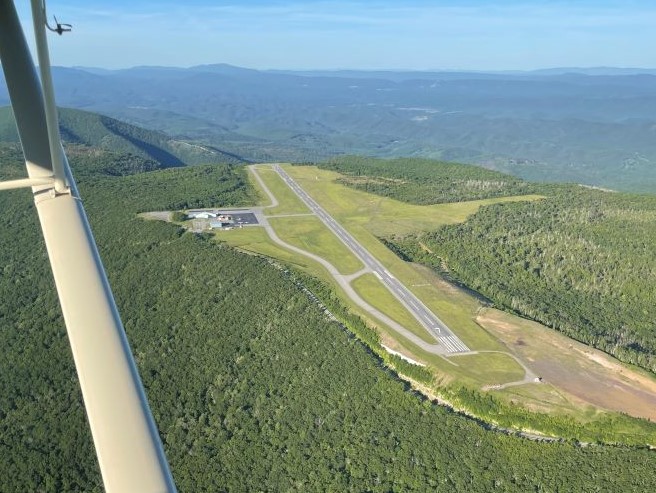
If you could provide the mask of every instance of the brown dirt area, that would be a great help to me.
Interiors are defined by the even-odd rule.
[[[656,380],[646,373],[623,364],[606,354],[569,338],[538,323],[522,319],[495,309],[483,309],[476,318],[477,323],[501,340],[547,383],[583,401],[608,410],[624,412],[632,416],[656,420]]]

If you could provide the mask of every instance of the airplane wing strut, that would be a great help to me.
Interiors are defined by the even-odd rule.
[[[176,490],[163,449],[129,345],[86,215],[61,144],[46,39],[45,5],[43,0],[31,0],[40,74],[39,80],[12,0],[0,0],[0,57],[25,158],[28,178],[0,183],[0,189],[31,187],[48,253],[73,355],[104,484],[107,493],[172,493]]]

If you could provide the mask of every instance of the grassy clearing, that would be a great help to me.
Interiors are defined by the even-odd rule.
[[[509,402],[521,402],[525,403],[527,408],[535,412],[548,413],[555,415],[576,417],[579,421],[584,422],[592,421],[602,415],[607,413],[569,394],[562,391],[553,385],[548,383],[535,385],[533,384],[509,387],[498,391],[494,391],[494,395],[504,399]]]
[[[295,246],[320,256],[335,266],[340,273],[346,275],[354,273],[365,267],[344,244],[315,216],[300,217],[283,217],[271,218],[269,221],[281,239]]]
[[[366,225],[366,229],[376,236],[404,235],[417,232],[433,230],[442,225],[462,222],[484,205],[502,202],[537,200],[542,196],[533,195],[501,198],[425,206],[414,205],[352,189],[334,182],[341,174],[312,167],[286,166],[285,170],[330,213],[341,221],[345,221],[349,224],[359,224]]]
[[[266,206],[270,205],[270,201],[268,196],[261,186],[258,180],[256,179],[252,170],[248,169],[248,171],[246,174],[248,180],[255,190],[258,198],[257,205],[260,206]],[[256,165],[255,168],[259,175],[263,170],[267,170],[271,168],[263,168]]]
[[[419,206],[369,194],[333,182],[340,174],[311,167],[286,166],[286,170],[297,181],[330,213],[401,281],[448,325],[469,347],[480,350],[505,350],[504,346],[479,327],[473,320],[480,305],[476,299],[461,290],[455,289],[427,269],[404,262],[378,240],[377,235],[405,234],[418,231],[435,229],[441,225],[464,221],[470,215],[486,204],[516,200],[536,200],[537,196],[503,198],[451,204]]]
[[[460,366],[462,371],[470,375],[476,380],[484,383],[488,385],[493,385],[522,380],[525,376],[525,370],[513,358],[506,354],[496,353],[481,353],[477,354],[452,356],[450,360],[456,363]]]
[[[480,388],[487,385],[502,384],[521,380],[525,374],[523,368],[513,359],[506,355],[495,353],[486,353],[475,355],[467,355],[444,357],[429,353],[396,333],[388,327],[381,326],[380,331],[383,344],[393,349],[401,352],[418,361],[428,364],[435,374],[440,386],[455,382],[459,385],[464,385],[476,388]],[[532,405],[533,396],[528,395],[522,400]],[[528,384],[521,387],[529,387],[536,386],[535,384]],[[502,400],[512,401],[501,396]]]
[[[482,304],[475,297],[445,282],[428,268],[403,262],[377,239],[375,235],[405,234],[465,220],[483,204],[516,200],[536,200],[537,196],[504,198],[456,204],[429,206],[414,206],[352,190],[331,182],[337,174],[312,168],[286,166],[287,171],[324,207],[388,268],[390,272],[403,282],[473,349],[511,351],[528,361],[535,370],[533,356],[544,351],[554,353],[554,348],[546,348],[517,350],[511,339],[500,337],[499,327],[493,330],[486,326],[484,330],[476,321]],[[451,382],[474,387],[505,383],[522,379],[525,371],[510,356],[483,354],[472,357],[451,357],[450,361],[424,351],[369,316],[349,301],[323,268],[308,259],[301,259],[288,251],[284,253],[294,259],[296,264],[307,262],[306,270],[331,283],[342,300],[356,313],[377,326],[385,344],[419,361],[429,364],[441,384],[447,385]],[[581,392],[569,392],[548,383],[528,384],[491,392],[498,398],[509,404],[521,402],[524,407],[540,412],[569,415],[580,422],[592,421],[607,413],[577,397]],[[380,285],[373,290],[375,299],[389,294],[375,277],[360,280],[371,292],[371,280]],[[277,256],[273,252],[282,250],[274,245],[265,246],[267,239],[262,243],[256,242],[245,248],[269,251],[268,255]],[[390,310],[364,295],[371,304],[389,314]],[[575,372],[576,368],[570,365],[562,365],[563,372]],[[415,321],[403,324],[398,313],[393,318],[404,325],[420,325]],[[566,347],[561,346],[555,353],[566,353]],[[503,314],[513,320],[522,320],[507,314]]]
[[[332,282],[332,277],[326,269],[318,263],[309,258],[299,255],[280,246],[272,241],[264,229],[260,227],[248,227],[244,228],[227,231],[216,231],[215,236],[217,240],[239,249],[247,253],[252,253],[279,260],[285,263],[299,268],[327,282]]]
[[[481,329],[475,321],[476,314],[481,309],[481,303],[476,297],[458,288],[441,278],[429,268],[418,264],[401,264],[408,269],[398,275],[409,280],[408,287],[451,328],[456,331],[460,338],[471,348],[482,350],[491,350],[506,351],[505,346],[489,333]]]
[[[257,172],[267,186],[277,199],[279,203],[276,207],[264,209],[265,215],[297,214],[309,213],[309,210],[293,191],[289,188],[275,171],[269,167],[258,167]]]
[[[257,253],[269,257],[275,258],[298,266],[303,268],[307,267],[306,259],[295,254],[279,246],[271,241],[264,228],[258,227],[246,227],[244,228],[225,231],[215,230],[215,238],[219,241],[224,242],[231,246],[236,247],[246,252]],[[307,259],[308,263],[311,260]]]
[[[354,289],[362,298],[377,309],[384,313],[407,329],[427,342],[434,343],[434,339],[426,330],[411,314],[390,292],[378,279],[374,274],[365,274],[350,282]]]

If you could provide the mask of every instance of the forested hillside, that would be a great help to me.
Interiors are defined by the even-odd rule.
[[[339,181],[346,185],[411,203],[424,204],[456,201],[526,193],[539,193],[545,200],[500,204],[484,207],[464,224],[446,226],[435,232],[422,234],[416,237],[387,239],[390,246],[406,259],[428,264],[477,291],[501,306],[560,330],[572,337],[610,353],[622,360],[656,371],[656,230],[656,197],[616,193],[574,185],[550,185],[529,183],[509,176],[473,166],[418,159],[386,160],[356,157],[342,157],[318,165],[349,175]]]
[[[656,197],[609,192],[575,185],[541,185],[528,183],[502,174],[471,166],[416,159],[381,160],[366,158],[349,157],[332,160],[319,165],[348,174],[340,182],[349,186],[412,203],[422,204],[457,201],[525,193],[538,193],[546,198],[536,201],[499,204],[485,207],[463,224],[446,226],[437,231],[413,237],[388,239],[390,246],[407,259],[428,264],[481,293],[501,306],[560,330],[570,336],[608,352],[622,360],[656,371],[656,212]]]
[[[485,207],[463,224],[444,227],[435,232],[399,241],[395,245],[410,258],[442,269],[500,305],[562,331],[568,335],[612,354],[622,360],[656,371],[656,212],[656,197],[618,194],[572,186],[554,190],[552,195],[542,201],[502,204]]]
[[[338,180],[342,184],[364,191],[390,197],[398,200],[421,205],[482,199],[495,197],[526,194],[534,192],[540,187],[504,173],[484,169],[476,166],[415,158],[381,159],[358,156],[346,156],[331,159],[318,164],[319,167],[336,171],[347,176]]]
[[[645,449],[606,447],[579,448],[567,443],[538,443],[483,430],[478,423],[454,414],[421,398],[379,365],[379,361],[325,315],[298,286],[264,260],[238,253],[203,236],[184,234],[176,226],[139,219],[134,213],[148,209],[159,210],[183,205],[242,205],[253,200],[242,170],[223,165],[158,171],[120,176],[87,174],[81,181],[81,191],[180,491],[491,491],[649,491],[656,488],[656,455]],[[0,193],[0,479],[0,491],[102,491],[69,349],[30,195],[26,190]],[[4,147],[0,175],[13,177],[23,171],[17,149]],[[79,175],[84,164],[72,159]]]
[[[526,73],[348,71],[320,72],[280,72],[252,70],[220,64],[185,68],[165,67],[139,67],[117,70],[53,67],[53,73],[59,104],[105,114],[134,124],[163,131],[177,139],[199,141],[205,148],[214,147],[252,160],[270,162],[319,160],[342,154],[359,154],[383,157],[419,157],[471,163],[517,175],[528,180],[578,182],[621,190],[656,192],[656,141],[655,137],[656,75],[653,71],[618,70],[538,71]],[[9,100],[0,74],[0,105]]]
[[[204,163],[239,163],[245,161],[238,156],[221,150],[214,147],[173,139],[165,134],[136,126],[100,114],[62,107],[59,111],[61,138],[67,143],[91,146],[119,154],[133,154],[157,162],[163,167],[172,167]],[[11,107],[1,107],[0,112],[0,142],[19,142]]]

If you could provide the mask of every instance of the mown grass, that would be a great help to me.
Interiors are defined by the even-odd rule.
[[[332,264],[340,273],[345,275],[352,274],[362,269],[364,265],[355,256],[315,215],[305,217],[275,217],[268,220],[282,240],[302,249],[320,256]]]
[[[215,238],[220,241],[246,252],[260,255],[281,261],[285,263],[299,268],[327,282],[332,282],[332,276],[322,265],[307,257],[299,255],[295,252],[286,249],[272,241],[264,228],[256,226],[252,226],[239,229],[224,231],[215,231]]]
[[[420,206],[405,203],[355,190],[333,182],[340,174],[311,167],[285,166],[286,171],[331,214],[396,277],[402,282],[471,348],[481,350],[505,350],[501,344],[478,326],[473,319],[480,305],[475,298],[448,285],[428,270],[405,262],[399,258],[380,241],[377,236],[387,236],[398,233],[406,234],[423,230],[435,229],[441,225],[464,221],[484,204],[513,200],[536,200],[539,196],[510,197],[469,202]]]
[[[459,355],[450,357],[450,360],[458,364],[463,372],[471,376],[478,381],[483,382],[488,385],[499,385],[510,382],[521,381],[525,376],[525,371],[520,364],[507,354],[497,353],[478,353],[480,354]]]
[[[572,396],[561,391],[553,385],[548,383],[537,385],[528,385],[512,386],[502,390],[494,391],[494,395],[506,401],[517,402],[530,402],[530,408],[535,411],[549,413],[553,415],[576,417],[580,422],[588,422],[597,419],[607,412],[588,404],[583,404],[578,400]]]
[[[435,343],[435,340],[426,330],[383,284],[374,274],[364,274],[351,282],[352,287],[364,300],[422,339],[430,343]]]
[[[417,232],[434,230],[441,225],[459,223],[464,221],[482,206],[502,202],[536,200],[543,197],[536,195],[516,196],[454,203],[423,206],[415,205],[349,188],[335,182],[341,175],[337,173],[307,166],[285,166],[285,170],[316,200],[337,219],[353,224],[362,224],[375,236],[404,235]]]
[[[256,205],[265,207],[271,205],[271,203],[268,194],[264,191],[259,182],[256,178],[253,171],[249,166],[246,176],[251,186],[255,189],[258,200]],[[270,170],[270,167],[260,167],[254,164],[253,166],[258,174],[258,176],[260,171],[266,171]]]
[[[266,185],[280,203],[275,207],[264,209],[264,214],[269,215],[296,214],[309,213],[310,211],[295,193],[289,188],[275,171],[269,167],[257,166],[257,172]],[[266,197],[265,192],[261,192],[262,197]],[[261,191],[260,187],[257,188]],[[254,182],[257,180],[251,180]]]

